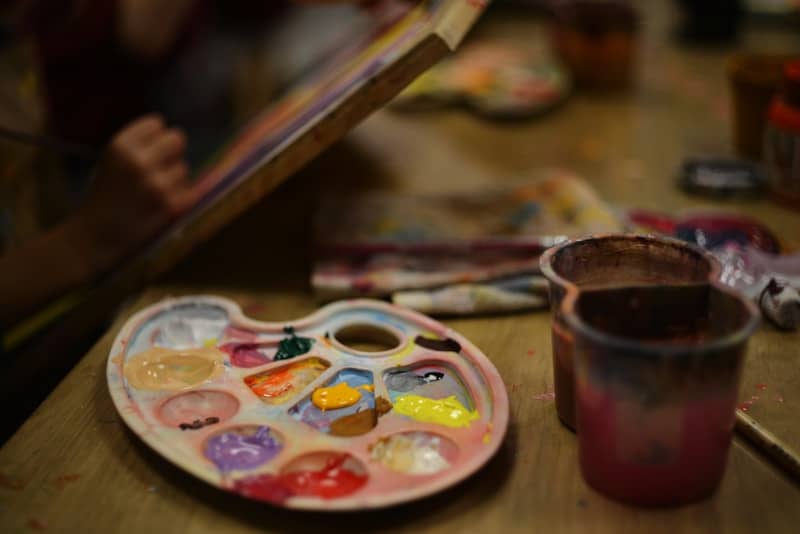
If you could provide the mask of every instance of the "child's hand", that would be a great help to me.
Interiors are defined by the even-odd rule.
[[[87,200],[76,216],[85,234],[81,239],[81,247],[85,252],[89,270],[95,272],[108,268],[151,238],[168,223],[187,210],[193,201],[188,181],[188,167],[184,159],[186,140],[182,131],[167,128],[160,117],[151,115],[135,121],[118,133],[112,140],[98,169]]]
[[[185,139],[181,132],[166,128],[160,117],[148,116],[134,122],[119,133],[112,141],[98,169],[86,202],[73,216],[45,233],[0,257],[0,329],[9,326],[55,297],[87,283],[136,250],[169,222],[191,206],[195,197],[187,181],[188,169],[184,161]]]

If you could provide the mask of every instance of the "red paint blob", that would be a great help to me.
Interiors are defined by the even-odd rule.
[[[348,495],[360,489],[367,481],[367,475],[354,472],[344,465],[351,456],[347,454],[330,455],[321,469],[317,470],[300,470],[286,472],[277,476],[273,475],[260,475],[237,480],[234,484],[234,491],[244,496],[273,503],[280,504],[290,497],[296,496],[317,497],[325,499],[334,499]]]
[[[346,454],[329,457],[323,469],[316,471],[296,471],[286,473],[280,476],[283,484],[297,495],[302,496],[314,496],[329,499],[340,497],[352,493],[364,485],[367,480],[366,475],[354,473],[343,466],[344,462],[350,457]]]
[[[279,477],[272,475],[266,474],[246,478],[234,481],[234,491],[245,497],[277,504],[280,504],[293,495],[290,490],[283,485]]]
[[[758,390],[763,391],[767,389],[767,385],[765,384],[760,384],[756,385],[756,387]]]
[[[268,363],[272,360],[257,350],[263,346],[258,343],[237,343],[226,343],[218,348],[226,353],[230,356],[231,364],[236,367],[245,368],[256,367]]]

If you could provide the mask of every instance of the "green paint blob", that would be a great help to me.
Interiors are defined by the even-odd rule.
[[[294,328],[288,326],[284,328],[284,332],[290,336],[279,342],[278,350],[273,360],[284,360],[305,354],[311,350],[314,340],[310,338],[300,337],[296,336],[294,332]]]

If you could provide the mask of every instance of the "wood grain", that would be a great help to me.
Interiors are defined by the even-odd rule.
[[[507,384],[511,405],[511,428],[500,453],[478,474],[449,491],[417,503],[376,512],[332,515],[286,512],[226,494],[188,476],[153,453],[125,428],[113,408],[105,383],[105,362],[113,335],[130,312],[168,295],[211,292],[234,298],[256,319],[275,320],[304,316],[318,307],[307,285],[313,251],[311,221],[315,205],[323,196],[367,189],[431,192],[516,180],[537,166],[566,166],[579,172],[610,202],[672,212],[687,207],[709,206],[751,214],[763,220],[789,246],[800,247],[800,213],[784,210],[764,200],[714,202],[683,194],[673,185],[682,157],[699,152],[729,153],[729,123],[723,66],[729,50],[677,50],[667,39],[673,15],[670,1],[647,2],[639,87],[632,96],[576,94],[563,108],[536,121],[493,124],[456,111],[408,115],[380,112],[181,263],[141,297],[89,353],[0,452],[0,530],[70,532],[312,532],[337,531],[670,533],[679,532],[792,532],[800,522],[800,488],[743,441],[735,439],[722,487],[712,498],[690,506],[663,509],[632,508],[609,500],[586,487],[577,468],[575,436],[558,423],[553,402],[541,393],[552,391],[549,313],[533,313],[445,321],[476,344],[493,360]],[[764,324],[752,339],[742,389],[743,401],[759,392],[748,413],[792,447],[800,450],[800,348],[800,333],[784,333]],[[495,12],[479,29],[479,35],[516,41],[523,47],[536,47],[540,26],[518,13]],[[799,36],[749,33],[744,42],[766,48],[800,50]]]

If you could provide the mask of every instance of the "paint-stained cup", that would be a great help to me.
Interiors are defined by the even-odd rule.
[[[637,54],[639,17],[635,7],[628,2],[617,0],[569,0],[554,3],[551,36],[553,47],[570,70],[578,85],[599,89],[618,89],[630,86],[633,82],[635,59]]]
[[[694,285],[707,283],[710,277],[717,278],[719,267],[709,254],[684,242],[668,238],[636,235],[612,234],[585,238],[568,242],[544,252],[540,260],[540,267],[543,274],[550,282],[550,299],[552,314],[552,345],[556,407],[559,418],[565,425],[574,430],[576,426],[574,395],[573,336],[562,314],[562,301],[568,293],[592,289],[651,284]]]
[[[748,339],[758,324],[759,315],[754,303],[712,283],[701,285],[663,285],[571,292],[562,303],[564,319],[575,337],[576,398],[580,465],[584,479],[595,489],[615,499],[643,505],[671,505],[689,502],[709,496],[722,479],[733,429],[740,376]]]

